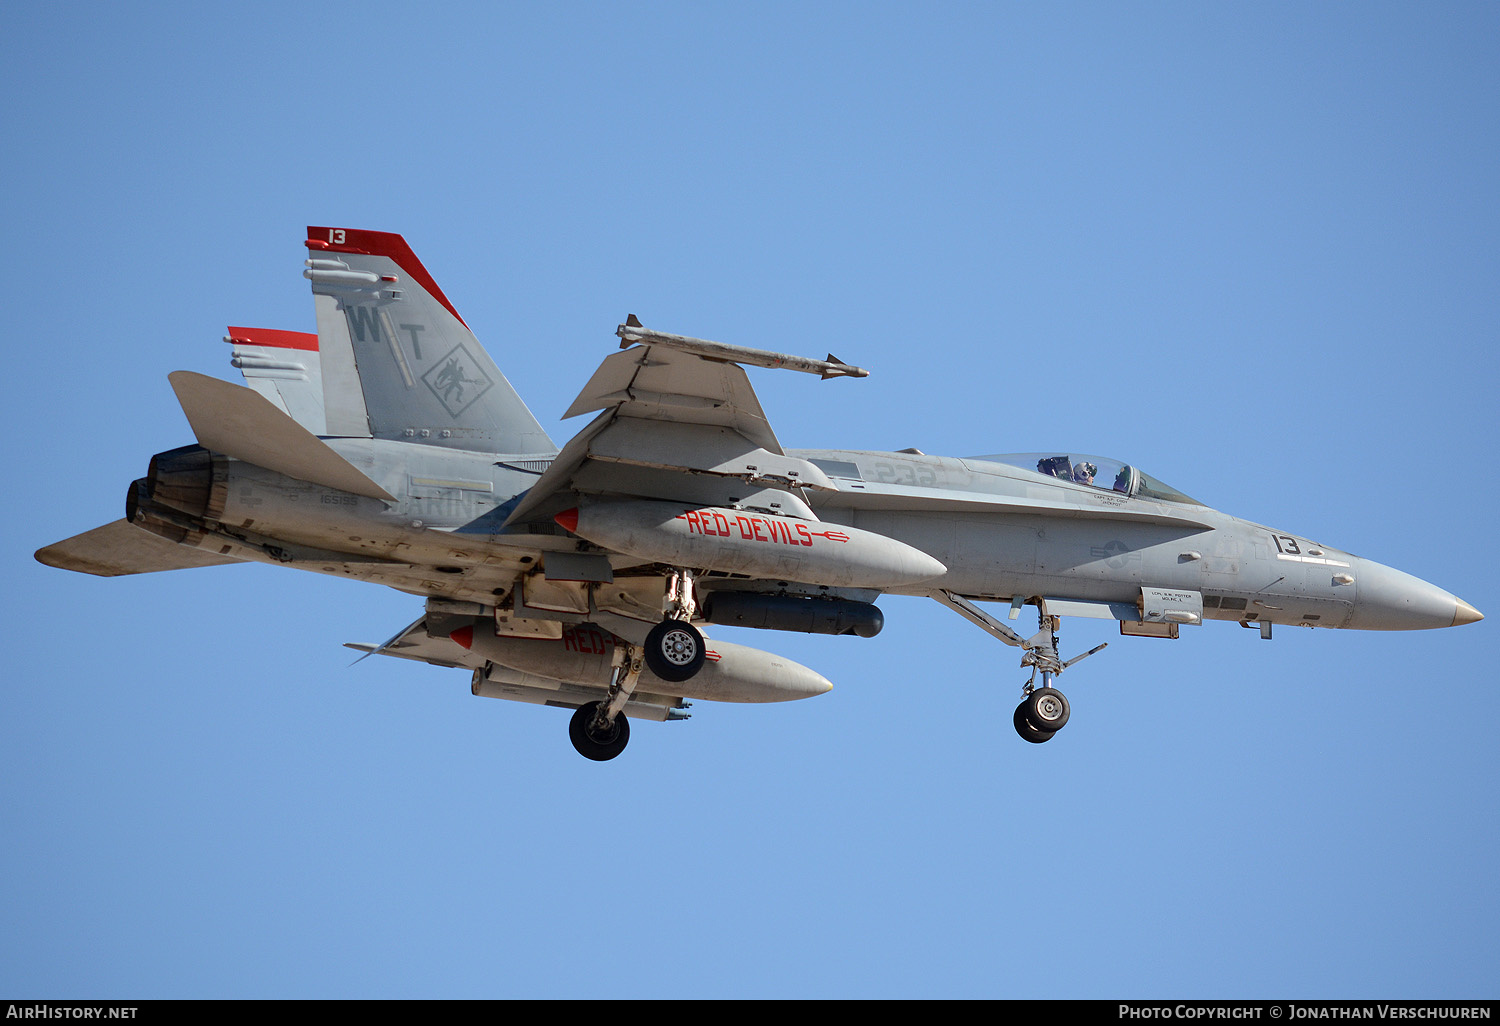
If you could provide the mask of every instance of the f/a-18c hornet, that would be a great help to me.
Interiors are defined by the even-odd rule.
[[[383,584],[425,599],[423,614],[385,643],[350,648],[472,671],[472,694],[572,709],[569,737],[582,756],[602,762],[624,750],[632,720],[684,720],[689,699],[769,703],[820,695],[832,687],[820,673],[770,653],[704,636],[702,624],[869,637],[882,630],[881,594],[931,597],[1020,652],[1031,673],[1012,721],[1022,739],[1045,743],[1068,722],[1069,704],[1054,678],[1099,647],[1064,660],[1056,644],[1061,615],[1115,619],[1123,635],[1175,638],[1181,626],[1226,619],[1270,637],[1274,625],[1376,630],[1440,629],[1483,619],[1472,605],[1423,580],[1319,542],[1212,510],[1127,462],[1068,452],[950,458],[919,451],[784,450],[764,414],[742,365],[857,378],[868,372],[835,359],[815,360],[648,330],[632,315],[616,331],[622,351],[607,356],[564,416],[598,415],[559,451],[400,235],[312,226],[306,243],[318,334],[231,327],[226,340],[249,388],[183,370],[168,377],[199,443],[159,453],[126,492],[125,518],[39,550],[38,560],[102,577],[254,560]],[[1035,633],[1011,627],[1025,606],[1036,607]],[[1002,602],[996,617],[975,602]]]

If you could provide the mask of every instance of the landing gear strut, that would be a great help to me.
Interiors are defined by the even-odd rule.
[[[585,757],[594,761],[609,761],[624,751],[629,739],[629,724],[623,710],[634,690],[646,661],[645,650],[633,645],[616,645],[610,685],[605,700],[587,703],[576,710],[569,723],[569,737],[576,750]]]
[[[1023,699],[1014,712],[1013,724],[1020,737],[1031,743],[1042,743],[1048,740],[1069,721],[1070,708],[1066,697],[1052,685],[1053,678],[1075,663],[1107,647],[1107,642],[1065,662],[1058,656],[1057,635],[1060,618],[1047,613],[1045,599],[1034,599],[1038,608],[1040,629],[1034,636],[1025,639],[964,597],[948,592],[939,592],[934,597],[1005,643],[1023,649],[1022,665],[1032,667],[1031,679],[1023,686]],[[1042,688],[1034,687],[1039,671],[1042,677]],[[1019,610],[1019,597],[1012,609]]]
[[[670,574],[663,604],[664,619],[649,631],[642,647],[631,644],[617,645],[608,696],[602,701],[588,703],[577,709],[570,722],[569,736],[576,750],[588,759],[601,762],[613,759],[625,748],[629,737],[629,725],[623,710],[635,688],[643,669],[648,669],[660,680],[673,683],[685,681],[697,674],[706,661],[707,651],[703,634],[690,623],[696,610],[692,571],[677,569]]]
[[[706,648],[703,636],[690,622],[696,609],[691,571],[677,570],[670,575],[664,602],[665,619],[650,631],[645,642],[645,663],[654,675],[666,682],[684,682],[698,673],[706,660]]]

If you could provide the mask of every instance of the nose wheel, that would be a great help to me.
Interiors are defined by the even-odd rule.
[[[1032,691],[1026,700],[1028,718],[1036,725],[1042,729],[1054,732],[1061,729],[1067,722],[1070,714],[1069,704],[1065,696],[1059,691],[1049,686]]]
[[[1044,687],[1030,692],[1016,708],[1013,719],[1014,727],[1021,738],[1032,743],[1042,743],[1048,740],[1067,723],[1070,713],[1070,707],[1064,694],[1052,687]]]
[[[1019,736],[1030,743],[1044,743],[1068,722],[1070,711],[1068,700],[1060,691],[1051,686],[1052,680],[1066,668],[1107,647],[1105,643],[1064,662],[1058,655],[1057,634],[1060,618],[1048,614],[1044,598],[1031,599],[1038,608],[1040,630],[1030,638],[1024,638],[964,597],[951,592],[939,591],[932,596],[1006,644],[1023,650],[1022,667],[1032,667],[1032,677],[1023,688],[1025,696],[1014,712],[1013,723]],[[1018,595],[1013,602],[1013,616],[1023,603]],[[1042,688],[1033,687],[1038,672],[1042,679]]]
[[[1032,743],[1040,744],[1051,739],[1055,732],[1040,729],[1030,720],[1028,714],[1029,697],[1018,705],[1013,716],[1013,723],[1018,734],[1022,739]]]

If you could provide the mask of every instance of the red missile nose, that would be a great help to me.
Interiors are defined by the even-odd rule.
[[[554,518],[555,522],[571,533],[576,533],[577,526],[579,518],[579,510],[575,507],[556,514]]]
[[[474,627],[470,625],[458,629],[450,633],[450,639],[466,649],[470,649],[472,646],[474,631]]]

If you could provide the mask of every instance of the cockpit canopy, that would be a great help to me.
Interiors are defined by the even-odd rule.
[[[1054,453],[1007,454],[987,455],[973,458],[1007,465],[1049,477],[1091,487],[1119,492],[1128,496],[1197,505],[1203,504],[1130,465],[1111,458],[1079,454],[1060,454]]]

